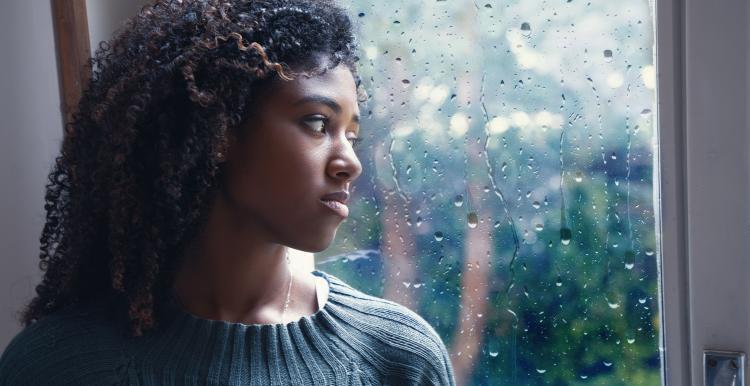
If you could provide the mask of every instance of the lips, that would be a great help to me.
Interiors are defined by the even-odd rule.
[[[340,191],[327,194],[320,199],[321,203],[328,208],[341,217],[344,218],[348,217],[349,211],[348,207],[346,205],[349,195],[348,191]]]
[[[346,191],[339,191],[331,193],[325,195],[320,199],[323,201],[336,201],[340,203],[345,205],[347,202],[349,197],[349,193]]]

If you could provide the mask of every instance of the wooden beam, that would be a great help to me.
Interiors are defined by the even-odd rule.
[[[59,73],[62,110],[65,126],[70,122],[73,113],[76,109],[84,89],[91,77],[91,69],[88,63],[91,51],[86,8],[86,0],[51,0]]]

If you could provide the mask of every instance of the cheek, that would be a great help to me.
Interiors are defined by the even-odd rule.
[[[233,176],[233,181],[239,199],[261,210],[265,208],[277,210],[284,209],[288,211],[298,209],[292,204],[311,201],[322,188],[325,170],[323,160],[309,150],[277,146],[273,147],[268,146],[264,149],[257,149],[255,153],[243,157]]]

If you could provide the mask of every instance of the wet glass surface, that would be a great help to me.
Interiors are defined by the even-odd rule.
[[[459,384],[484,385],[660,385],[658,265],[654,196],[656,136],[653,4],[646,0],[608,1],[392,1],[354,0],[349,8],[358,25],[361,48],[359,70],[370,99],[362,107],[361,143],[357,150],[365,171],[353,186],[349,218],[342,224],[332,247],[316,256],[316,268],[335,274],[363,291],[396,301],[418,312],[436,328],[448,346]]]

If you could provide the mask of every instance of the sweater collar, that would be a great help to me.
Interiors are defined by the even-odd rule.
[[[274,323],[266,324],[260,323],[248,324],[223,320],[217,320],[204,318],[193,314],[182,307],[173,296],[171,292],[167,294],[164,305],[165,315],[165,319],[171,320],[175,322],[188,322],[191,324],[203,325],[209,328],[223,328],[258,329],[271,328],[275,329],[282,328],[297,327],[303,323],[316,323],[323,315],[330,312],[331,298],[336,296],[334,288],[341,281],[335,277],[322,271],[316,270],[311,274],[324,278],[327,281],[329,290],[324,305],[313,314],[303,316],[294,321],[283,323]]]

